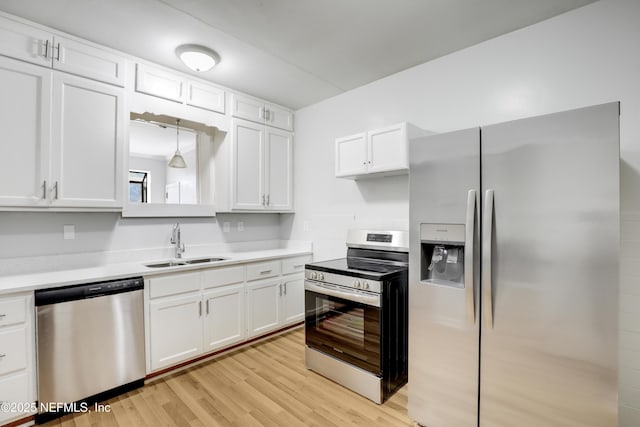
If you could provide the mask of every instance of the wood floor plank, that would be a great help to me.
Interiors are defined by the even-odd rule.
[[[407,415],[407,387],[403,388],[382,405],[378,405],[355,393],[307,369],[304,362],[304,328],[294,330],[242,348],[174,374],[154,380],[143,387],[110,400],[111,412],[74,414],[46,423],[44,427],[139,427],[173,426],[214,427],[285,427],[306,426],[329,427],[390,427],[413,426]]]

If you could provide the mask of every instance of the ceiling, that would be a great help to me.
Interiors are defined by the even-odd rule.
[[[141,121],[131,121],[129,131],[129,150],[130,154],[136,156],[161,158],[167,160],[171,158],[175,152],[177,143],[177,134],[175,126],[167,125],[162,125]],[[185,153],[195,149],[196,145],[196,136],[194,132],[181,126],[179,134],[179,146],[181,153]]]
[[[199,77],[296,109],[306,106],[411,67],[593,2],[592,0],[260,0],[0,0],[1,10],[181,71],[190,72],[175,56],[174,51],[179,44],[194,43],[205,45],[217,51],[223,60],[217,67]]]

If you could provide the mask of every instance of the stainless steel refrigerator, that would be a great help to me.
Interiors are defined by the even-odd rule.
[[[613,427],[617,425],[617,374],[619,219],[619,103],[607,104],[416,139],[410,142],[409,416],[419,424],[429,427],[588,427]]]

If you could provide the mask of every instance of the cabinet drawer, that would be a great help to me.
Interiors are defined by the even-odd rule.
[[[27,368],[27,333],[26,328],[23,326],[15,329],[5,330],[0,331],[0,375],[11,372]]]
[[[21,374],[5,377],[0,379],[0,402],[17,403],[26,403],[35,401],[33,400],[30,391],[30,376],[26,373],[19,373]],[[22,413],[0,411],[0,422],[15,418],[20,418],[30,414],[29,411]],[[19,410],[23,408],[15,408]]]
[[[243,282],[245,274],[243,266],[234,266],[232,267],[218,268],[205,271],[203,275],[203,284],[205,289],[215,287]]]
[[[0,327],[15,324],[23,323],[26,318],[26,297],[20,297],[18,298],[14,298],[4,299],[0,301]]]
[[[200,290],[201,275],[198,271],[193,273],[179,274],[148,279],[149,292],[150,298],[156,298],[165,296],[198,291]]]
[[[312,261],[312,257],[309,255],[302,256],[289,258],[282,260],[282,274],[288,274],[300,272],[304,272],[304,267],[306,263],[310,263]]]
[[[273,277],[277,276],[281,274],[281,260],[277,260],[273,261],[259,263],[249,264],[247,267],[247,281]]]

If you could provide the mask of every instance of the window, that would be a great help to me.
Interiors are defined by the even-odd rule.
[[[145,171],[141,171],[129,170],[129,201],[136,203],[148,203],[148,190],[149,172]]]

